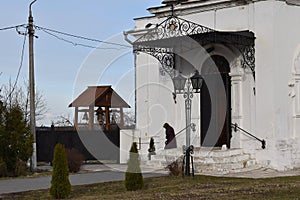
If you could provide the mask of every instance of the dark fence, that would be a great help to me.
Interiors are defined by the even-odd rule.
[[[72,127],[54,127],[50,128],[37,128],[36,131],[37,153],[37,162],[51,162],[53,159],[54,146],[58,143],[64,144],[65,148],[72,149],[72,148],[76,149],[84,156],[85,160],[92,160],[107,161],[112,162],[119,163],[120,159],[120,129],[117,127],[109,131],[94,131],[82,130],[78,131]]]

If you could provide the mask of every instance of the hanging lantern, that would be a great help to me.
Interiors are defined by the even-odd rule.
[[[180,73],[179,75],[173,78],[174,90],[175,88],[175,93],[182,93],[184,90],[186,81],[186,77],[185,79]]]
[[[195,74],[190,79],[192,83],[192,86],[195,92],[198,93],[199,93],[202,86],[203,81],[203,77],[200,75],[198,70],[196,70]]]

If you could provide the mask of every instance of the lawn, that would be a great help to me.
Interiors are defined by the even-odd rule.
[[[218,199],[226,200],[265,199],[276,199],[280,200],[287,199],[300,199],[300,176],[275,178],[254,179],[238,178],[211,177],[209,176],[181,177],[174,177],[167,176],[163,177],[149,178],[144,179],[145,185],[143,189],[138,191],[130,192],[126,190],[122,181],[79,186],[73,186],[70,199],[81,199],[79,200],[92,199],[152,199],[209,199],[213,200]],[[37,191],[33,191],[5,195],[2,195],[2,199],[51,199],[48,190],[41,190]]]

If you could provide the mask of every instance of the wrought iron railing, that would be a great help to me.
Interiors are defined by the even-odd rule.
[[[181,130],[177,133],[176,132],[175,137],[185,130],[190,127],[192,128],[192,132],[193,131],[197,130],[195,129],[196,125],[193,123],[190,124]]]
[[[236,133],[238,130],[239,130],[250,136],[255,139],[261,142],[262,145],[261,148],[264,149],[266,148],[266,141],[263,139],[261,139],[259,138],[247,131],[238,126],[238,125],[237,123],[233,124],[232,122],[232,127]]]

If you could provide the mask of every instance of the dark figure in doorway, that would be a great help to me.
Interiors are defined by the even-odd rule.
[[[176,140],[175,135],[174,129],[167,123],[166,122],[163,126],[166,130],[166,140],[165,145],[166,143],[165,149],[177,148]]]

